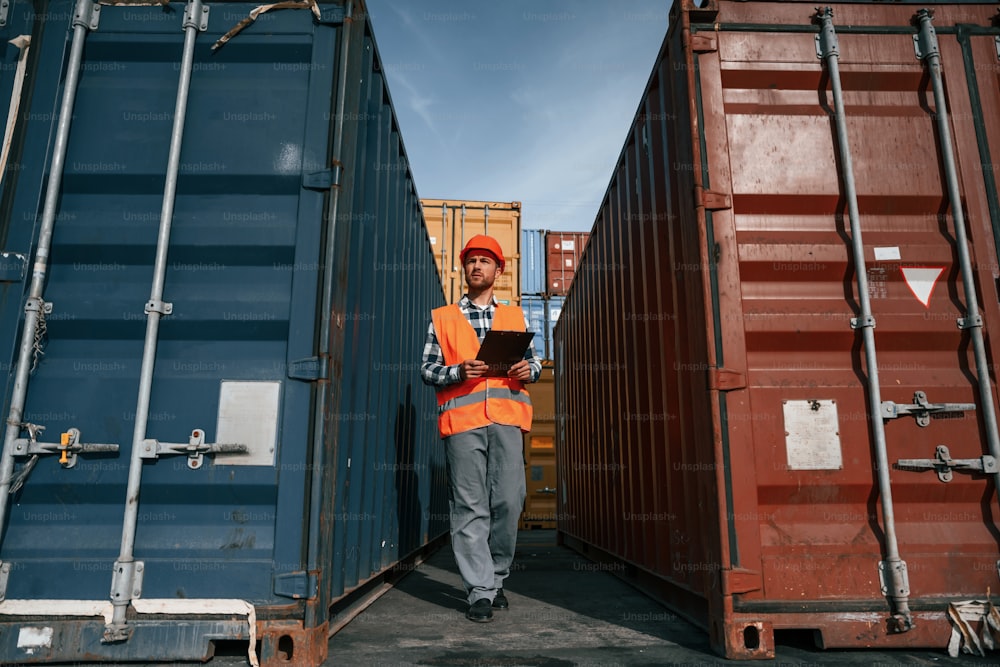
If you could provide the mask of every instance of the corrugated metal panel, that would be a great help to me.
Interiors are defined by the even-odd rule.
[[[525,295],[545,295],[547,277],[546,273],[545,230],[526,229],[522,231],[522,237],[521,252],[522,256],[521,293]]]
[[[362,4],[357,3],[344,62],[344,6],[322,3],[318,20],[308,8],[269,12],[213,53],[211,44],[249,14],[255,4],[211,4],[206,32],[198,33],[163,290],[173,309],[160,323],[146,438],[185,445],[196,428],[206,441],[250,444],[251,455],[208,455],[196,470],[181,455],[142,462],[134,557],[142,563],[142,600],[245,599],[256,607],[265,663],[294,648],[298,661],[323,659],[330,605],[445,531],[444,464],[434,421],[435,403],[418,378],[425,314],[444,301],[391,104]],[[96,29],[88,32],[73,112],[44,300],[53,304],[28,388],[23,421],[44,426],[46,443],[77,427],[84,443],[117,443],[119,453],[81,457],[74,467],[62,467],[57,456],[41,456],[13,501],[0,554],[12,573],[4,582],[6,600],[107,600],[121,541],[143,344],[181,55],[184,7],[104,6]],[[212,629],[195,604],[184,622],[143,619],[127,642],[100,643],[104,620],[56,622],[52,644],[27,652],[17,645],[16,622],[7,623],[0,662],[74,660],[82,655],[155,660],[207,658],[211,638],[248,639],[246,621]],[[40,44],[24,154],[44,157],[50,149],[73,3],[50,2]],[[13,202],[8,247],[26,247],[36,232],[47,164],[25,161]],[[342,110],[336,106],[341,64],[347,71]],[[19,322],[10,316],[1,325],[8,340]],[[342,141],[334,142],[338,119],[343,121]],[[316,307],[329,301],[328,318]]]
[[[520,253],[522,216],[520,202],[495,202],[460,200],[422,199],[423,214],[448,303],[455,303],[461,299],[465,292],[464,276],[459,255],[468,240],[478,234],[488,234],[498,241],[505,256],[505,269],[494,285],[494,292],[498,300],[509,305],[519,305],[521,289]]]
[[[545,314],[546,320],[545,324],[546,328],[546,359],[552,359],[554,356],[554,348],[553,337],[555,327],[560,317],[565,300],[565,296],[551,296],[546,298],[546,305]]]
[[[996,585],[998,550],[995,475],[956,468],[945,483],[939,444],[972,466],[992,466],[991,424],[983,415],[995,409],[990,333],[1000,326],[995,241],[1000,223],[994,162],[1000,148],[1000,93],[993,9],[985,5],[936,5],[934,16],[971,264],[986,336],[985,367],[976,365],[973,329],[958,327],[970,303],[956,242],[954,201],[949,188],[932,78],[914,52],[914,7],[860,3],[833,5],[846,126],[857,192],[860,236],[852,228],[831,72],[817,56],[816,27],[799,4],[682,1],[673,7],[671,27],[618,163],[556,334],[560,527],[564,541],[634,563],[640,583],[707,629],[714,647],[729,658],[773,657],[775,628],[814,628],[825,646],[945,646],[950,630],[944,613],[949,601],[968,599]],[[857,273],[851,242],[863,239],[864,272],[872,312],[882,405],[873,406],[864,338]],[[884,430],[888,465],[878,465],[877,431]],[[979,375],[987,379],[985,400],[977,387]],[[880,571],[887,571],[888,594],[881,591]],[[934,405],[921,418],[921,396]],[[897,415],[891,404],[914,407]]]
[[[553,295],[565,295],[569,290],[588,239],[590,233],[584,232],[562,232],[548,231],[545,236],[546,252],[546,273],[547,277],[546,292]]]
[[[533,343],[536,354],[543,358],[547,358],[547,325],[546,321],[547,301],[544,297],[531,295],[522,295],[521,306],[527,320],[529,329],[535,333]]]
[[[565,297],[558,296],[546,297],[531,295],[522,295],[521,305],[529,324],[529,328],[536,333],[533,342],[536,353],[543,359],[552,360],[554,351],[552,334],[559,317]]]

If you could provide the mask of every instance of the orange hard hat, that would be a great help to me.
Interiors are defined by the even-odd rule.
[[[502,272],[506,263],[499,243],[493,238],[489,236],[480,234],[472,237],[467,243],[460,254],[460,260],[464,265],[466,256],[470,251],[477,250],[484,251],[494,256]]]

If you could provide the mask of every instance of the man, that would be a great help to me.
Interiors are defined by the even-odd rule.
[[[469,292],[458,303],[433,310],[423,355],[422,379],[436,389],[439,408],[439,430],[446,448],[449,486],[450,526],[453,550],[470,606],[465,616],[476,623],[492,621],[493,609],[508,609],[508,602],[502,590],[513,560],[518,522],[526,494],[522,433],[531,430],[532,406],[524,384],[537,381],[542,369],[531,345],[521,360],[512,365],[506,377],[487,377],[487,363],[475,359],[486,334],[490,329],[526,331],[526,318],[519,307],[499,304],[493,294],[494,283],[504,270],[505,260],[498,241],[486,235],[475,235],[459,254]]]

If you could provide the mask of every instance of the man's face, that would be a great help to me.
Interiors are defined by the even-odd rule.
[[[465,280],[471,289],[482,290],[491,287],[501,272],[498,263],[491,254],[474,250],[467,253],[464,265]]]

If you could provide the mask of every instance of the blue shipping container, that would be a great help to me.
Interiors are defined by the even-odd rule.
[[[554,344],[554,329],[560,317],[562,309],[566,299],[566,296],[549,296],[546,301],[547,305],[546,310],[546,337],[547,351],[550,359],[554,358],[555,351]]]
[[[437,432],[435,396],[419,380],[419,363],[428,313],[445,301],[365,8],[361,2],[306,4],[265,12],[220,44],[258,5],[243,3],[100,6],[89,1],[53,0],[31,27],[32,90],[22,98],[16,133],[17,180],[4,189],[5,251],[20,259],[6,277],[0,336],[9,373],[5,402],[8,420],[0,469],[3,532],[0,547],[0,662],[207,660],[216,641],[240,642],[264,664],[317,664],[324,659],[332,615],[395,566],[447,532],[445,464]],[[21,17],[31,4],[16,0],[11,15]],[[1,94],[12,85],[5,69]]]
[[[546,292],[547,277],[546,272],[546,242],[544,230],[524,229],[522,233],[521,252],[521,294],[540,295]]]
[[[521,306],[528,324],[528,329],[534,332],[533,344],[536,355],[544,359],[548,359],[548,350],[546,340],[546,311],[547,307],[545,297],[530,295],[521,295]]]

